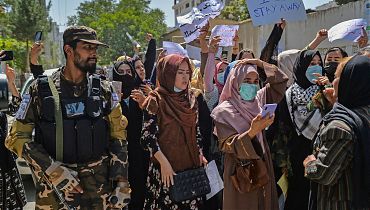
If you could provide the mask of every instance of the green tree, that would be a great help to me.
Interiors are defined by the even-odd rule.
[[[229,19],[237,21],[240,21],[248,19],[250,17],[246,3],[246,1],[244,0],[231,0],[228,5],[225,6],[221,13],[220,17],[225,19]]]
[[[50,27],[50,23],[49,12],[51,5],[50,0],[47,6],[44,0],[26,0],[28,1],[20,0],[12,0],[9,5],[10,5],[11,9],[8,17],[10,30],[12,31],[12,36],[18,40],[26,43],[26,49],[27,53],[25,58],[27,69],[28,67],[28,59],[30,40],[33,40],[34,33],[40,30],[44,32],[44,36]]]
[[[68,16],[68,25],[88,25],[95,21],[98,21],[100,15],[104,14],[105,13],[114,12],[116,5],[115,1],[109,0],[92,0],[94,1],[90,1],[82,2],[77,9],[77,14],[72,16]]]
[[[35,32],[39,30],[46,32],[49,30],[50,25],[49,10],[51,6],[51,2],[49,2],[48,6],[45,5],[44,0],[26,0],[28,1],[20,0],[14,0],[9,16],[13,34],[17,39],[23,41],[27,41],[32,40]]]
[[[98,33],[99,39],[108,44],[111,48],[99,48],[99,64],[108,64],[124,53],[131,55],[133,54],[133,47],[131,42],[126,35],[127,32],[144,47],[146,47],[145,34],[150,32],[155,38],[159,38],[166,30],[166,25],[164,21],[165,17],[163,12],[158,9],[153,9],[149,8],[150,1],[144,0],[121,0],[117,1],[101,0],[92,0],[94,1],[82,3],[78,9],[77,15],[69,18],[69,25],[85,25],[95,29]]]
[[[9,63],[12,67],[14,67],[17,72],[20,72],[23,71],[21,70],[26,68],[26,59],[25,59],[27,55],[26,44],[25,42],[22,42],[15,39],[9,38],[0,38],[0,49],[13,50],[14,54],[14,59],[13,61]]]
[[[9,19],[9,16],[7,11],[9,11],[14,0],[0,0],[0,33],[1,37],[5,37],[11,34]]]
[[[335,0],[335,2],[339,5],[346,4],[350,2],[354,2],[359,0]]]

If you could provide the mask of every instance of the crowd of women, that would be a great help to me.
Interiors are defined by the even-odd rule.
[[[221,37],[215,37],[207,41],[208,25],[202,28],[199,38],[201,49],[201,65],[196,69],[191,59],[175,54],[167,55],[164,51],[156,58],[156,41],[148,35],[149,46],[143,62],[139,57],[120,56],[114,64],[112,80],[122,82],[121,107],[129,123],[127,127],[129,164],[129,180],[132,191],[129,209],[178,209],[273,210],[277,209],[296,210],[310,209],[315,210],[370,209],[370,49],[367,45],[367,35],[359,38],[360,52],[350,57],[342,48],[334,47],[328,50],[323,58],[315,48],[327,37],[327,30],[320,30],[314,40],[301,50],[290,50],[277,54],[277,47],[286,23],[283,21],[275,26],[258,59],[250,49],[239,50],[237,44],[233,47],[232,60],[215,57]],[[207,201],[204,196],[196,196],[178,203],[169,195],[177,173],[205,166],[210,160],[215,160],[224,182],[224,190]],[[265,104],[278,104],[275,113],[261,116]],[[37,59],[31,59],[31,66],[35,72],[39,68]],[[287,179],[287,189],[276,184],[282,179]],[[278,197],[284,197],[284,206],[279,206]],[[38,47],[34,45],[33,51],[37,58]],[[238,36],[233,39],[238,44]]]

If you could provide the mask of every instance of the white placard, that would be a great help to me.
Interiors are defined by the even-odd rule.
[[[218,25],[214,27],[211,34],[211,38],[215,37],[216,36],[220,36],[221,38],[221,42],[220,40],[219,46],[223,46],[225,47],[232,46],[234,45],[233,40],[235,36],[236,31],[239,29],[239,25]]]
[[[328,40],[331,42],[342,39],[355,42],[363,35],[362,32],[362,27],[366,28],[368,22],[364,19],[352,19],[354,20],[350,20],[343,22],[342,22],[332,27],[328,32]]]
[[[224,184],[222,179],[221,178],[215,162],[213,159],[212,161],[207,164],[206,169],[206,173],[208,178],[210,182],[211,191],[210,193],[206,195],[206,199],[208,200],[219,192],[224,188]]]
[[[200,4],[195,8],[191,9],[193,10],[187,14],[186,15],[177,17],[177,22],[178,20],[180,30],[183,34],[186,43],[188,43],[192,41],[197,38],[200,34],[200,30],[207,22],[210,18],[214,18],[218,16],[225,5],[221,2],[217,0],[208,0]]]
[[[245,0],[248,6],[248,10],[252,19],[253,25],[256,26],[262,25],[273,24],[279,22],[283,18],[289,21],[299,21],[306,20],[307,18],[305,7],[302,0]]]
[[[195,7],[187,14],[186,15],[177,17],[177,20],[180,25],[187,24],[191,24],[197,21],[202,20],[201,22],[203,22],[203,20],[201,19],[212,17],[210,18],[214,18],[219,15],[224,6],[224,5],[221,1],[215,0],[207,0]]]

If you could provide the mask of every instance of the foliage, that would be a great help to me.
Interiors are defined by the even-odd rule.
[[[45,36],[50,27],[49,11],[51,6],[50,0],[48,5],[46,5],[45,0],[0,0],[0,4],[1,8],[0,13],[0,29],[2,37],[9,37],[6,39],[2,39],[2,46],[4,49],[13,50],[15,55],[14,64],[17,70],[25,71],[28,66],[28,52],[30,45],[29,41],[33,39],[35,32],[39,30],[43,31]]]
[[[18,41],[14,39],[8,38],[0,38],[0,48],[3,49],[8,50],[12,50],[14,53],[14,60],[8,64],[15,68],[15,70],[20,72],[22,70],[26,68],[26,59],[25,59],[27,55],[26,44],[25,42]]]
[[[225,6],[221,13],[220,17],[225,19],[229,19],[237,21],[240,21],[248,19],[250,17],[246,3],[246,1],[244,0],[231,0],[229,4]]]
[[[165,17],[163,12],[158,9],[150,9],[149,6],[150,1],[144,0],[121,0],[117,1],[105,0],[91,0],[93,1],[81,3],[77,10],[77,15],[69,17],[68,25],[86,25],[96,30],[100,40],[110,46],[110,48],[103,48],[99,49],[99,64],[108,64],[124,53],[131,55],[133,54],[133,46],[126,34],[127,31],[136,41],[140,43],[142,47],[146,47],[145,34],[150,32],[155,38],[159,38],[162,34],[166,32],[166,26],[164,21]]]
[[[49,16],[48,12],[51,6],[50,1],[47,7],[45,3],[41,3],[45,0],[26,0],[28,1],[20,0],[14,0],[11,4],[11,10],[9,13],[9,19],[12,33],[18,40],[25,41],[32,40],[35,32],[40,30],[46,32],[49,30],[50,25],[49,20]]]

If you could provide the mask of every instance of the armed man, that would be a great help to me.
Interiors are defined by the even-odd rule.
[[[63,36],[64,44],[63,48],[66,59],[66,65],[60,68],[49,77],[40,75],[31,85],[29,94],[23,96],[22,104],[16,115],[16,119],[11,128],[9,136],[6,141],[7,148],[26,160],[37,179],[36,188],[36,209],[120,209],[126,206],[130,200],[130,189],[127,179],[127,172],[128,168],[126,132],[127,120],[122,114],[117,95],[109,83],[94,73],[96,69],[98,46],[106,46],[105,44],[97,40],[96,32],[90,28],[82,26],[72,26],[65,30]],[[33,128],[36,135],[32,141]]]

